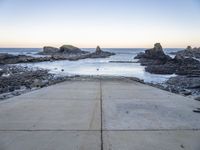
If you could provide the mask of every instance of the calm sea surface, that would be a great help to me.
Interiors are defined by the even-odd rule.
[[[138,53],[144,51],[145,49],[140,48],[136,48],[126,49],[122,48],[118,49],[114,48],[110,48],[106,49],[107,48],[103,49],[103,50],[116,53],[116,55],[112,56],[109,58],[91,59],[87,59],[75,61],[71,61],[63,60],[65,61],[45,62],[35,63],[19,64],[19,65],[31,67],[49,69],[51,73],[53,73],[59,75],[107,75],[118,76],[133,77],[137,77],[141,79],[143,79],[147,82],[158,82],[160,83],[165,81],[170,77],[175,75],[158,75],[152,74],[145,72],[144,67],[145,66],[142,66],[138,63],[109,63],[109,61],[136,61],[134,62],[138,61],[133,59],[137,54]],[[38,52],[43,50],[40,48],[0,48],[0,53],[8,53],[16,55],[20,54],[29,55],[36,57],[39,57]],[[164,49],[167,54],[171,52],[177,51],[182,49],[172,48],[174,49]],[[89,51],[91,52],[96,50],[93,48],[85,48],[81,50]],[[64,69],[64,71],[61,70]]]

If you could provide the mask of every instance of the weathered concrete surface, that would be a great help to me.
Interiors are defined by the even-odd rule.
[[[181,96],[170,93],[145,85],[133,81],[121,79],[103,79],[98,79],[69,81],[35,91],[4,101],[0,102],[0,150],[36,150],[62,150],[66,149],[73,150],[98,150],[102,149],[107,150],[170,150],[175,149],[200,150],[200,114],[192,112],[195,108],[200,107],[200,103],[194,100],[185,98]]]
[[[100,144],[101,146],[100,139],[100,132],[98,131],[1,131],[0,134],[0,150],[100,150]]]
[[[200,131],[186,131],[182,130],[184,131],[108,131],[104,133],[104,149],[107,150],[199,150],[200,148],[200,143],[199,145],[200,137]]]
[[[200,150],[200,114],[192,112],[195,108],[200,107],[200,103],[194,100],[190,99],[164,91],[147,86],[136,82],[124,81],[102,81],[103,112],[103,141],[105,150],[173,150],[171,149],[178,150],[184,149],[191,150]]]
[[[101,146],[100,133],[101,126],[100,103],[100,83],[94,80],[95,81],[85,81],[81,82],[77,81],[71,81],[48,87],[19,96],[0,103],[0,150],[67,150],[65,149],[74,150],[100,150]]]
[[[100,101],[100,95],[99,91],[100,91],[99,81],[95,81],[95,80],[93,81],[87,81],[81,82],[73,81],[61,83],[56,85],[45,88],[44,89],[35,91],[30,94],[29,93],[27,94],[21,95],[20,98],[31,98],[36,99],[41,98],[39,99],[57,100],[63,99],[66,100],[82,100],[80,101],[87,100],[95,100]]]

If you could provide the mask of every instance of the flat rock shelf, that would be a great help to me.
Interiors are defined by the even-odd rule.
[[[37,149],[46,150],[121,150],[179,150],[183,149],[192,150],[200,150],[200,114],[192,111],[200,107],[200,103],[192,99],[185,98],[185,97],[167,92],[132,80],[117,78],[110,78],[106,79],[101,77],[94,79],[80,79],[64,82],[22,95],[0,102],[0,150],[20,150],[24,149],[29,150]]]

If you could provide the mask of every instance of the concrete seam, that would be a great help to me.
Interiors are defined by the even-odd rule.
[[[102,82],[100,77],[100,107],[101,121],[101,150],[103,150],[103,145],[104,147],[103,142],[103,112],[102,99]]]

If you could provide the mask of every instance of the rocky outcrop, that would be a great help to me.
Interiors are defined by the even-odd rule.
[[[49,73],[48,70],[38,69],[33,69],[16,65],[17,66],[11,65],[0,65],[0,69],[3,73],[3,75],[0,75],[0,101],[4,99],[12,97],[29,91],[47,86],[64,81],[69,78],[66,76],[53,76],[55,75]]]
[[[97,54],[101,54],[102,52],[101,48],[98,46],[97,47],[95,53]]]
[[[38,53],[40,54],[45,55],[70,55],[85,54],[89,52],[83,51],[80,49],[71,45],[64,45],[59,48],[52,47],[50,46],[46,46],[44,47],[42,52]]]
[[[53,59],[50,57],[35,57],[23,55],[14,55],[3,53],[1,54],[0,55],[0,64],[14,64],[21,63],[36,62],[49,61]]]
[[[69,54],[83,54],[88,52],[83,51],[80,49],[71,45],[64,45],[60,47],[60,53]]]
[[[200,75],[200,62],[190,57],[184,57],[183,55],[179,54],[176,55],[174,59],[171,58],[163,52],[162,47],[159,43],[155,44],[153,49],[147,50],[143,53],[138,54],[135,58],[139,59],[139,62],[141,62],[141,64],[146,66],[145,70],[148,72],[156,74],[168,74],[187,75]]]
[[[192,58],[188,58],[177,56],[174,59],[170,60],[164,64],[162,65],[146,65],[148,66],[144,69],[148,72],[156,74],[169,74],[186,75],[200,75],[200,62]]]
[[[175,76],[177,77],[172,77],[166,82],[167,84],[173,86],[171,85],[181,87],[187,89],[192,89],[199,88],[200,90],[200,77],[196,77],[184,76]]]
[[[177,77],[172,77],[165,83],[165,87],[164,89],[171,92],[181,94],[185,96],[191,95],[196,96],[200,94],[200,77],[196,76],[197,77],[191,76],[175,76]]]
[[[98,45],[95,52],[90,54],[89,57],[90,58],[105,58],[109,57],[113,55],[115,55],[115,53],[114,53],[103,51]]]
[[[104,58],[109,57],[112,55],[114,55],[114,53],[106,52],[101,50],[100,47],[97,47],[97,49],[95,52],[91,53],[83,51],[75,47],[71,46],[66,46],[66,45],[59,49],[52,47],[44,47],[44,51],[38,54],[47,55],[49,56],[41,57],[35,57],[23,55],[14,55],[2,53],[2,55],[0,52],[0,64],[12,64],[23,63],[40,62],[47,61],[66,60],[75,61],[77,60],[89,58]]]
[[[192,57],[200,59],[200,47],[198,48],[193,48],[190,46],[188,46],[185,50],[179,51],[171,54],[181,55],[185,57]]]
[[[139,62],[143,65],[150,65],[148,64],[155,65],[159,65],[164,64],[168,61],[172,59],[167,55],[164,52],[160,43],[156,43],[154,46],[154,48],[146,50],[144,53],[142,52],[138,54],[135,58],[135,59],[139,59]]]

